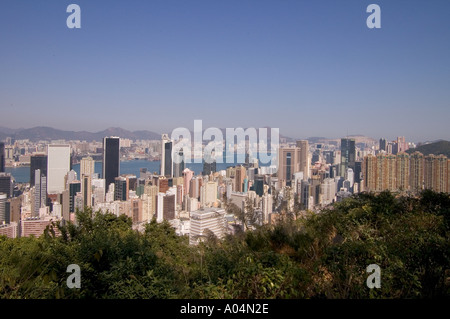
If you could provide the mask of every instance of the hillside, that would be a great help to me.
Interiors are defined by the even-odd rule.
[[[416,151],[420,152],[425,155],[434,154],[434,155],[438,155],[442,154],[448,157],[450,157],[450,141],[446,141],[442,140],[443,141],[440,141],[428,144],[421,145],[415,148],[416,149],[411,149],[407,151],[410,154]]]

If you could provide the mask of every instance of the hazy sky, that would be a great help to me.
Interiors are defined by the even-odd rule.
[[[340,137],[355,134],[390,138],[402,135],[413,141],[450,139],[450,0],[417,1],[309,0],[185,0],[181,1],[163,0],[121,1],[1,0],[0,12],[0,125],[12,128],[42,126],[49,126],[61,129],[99,131],[112,126],[133,130],[171,131],[175,127],[193,128],[194,118],[203,120],[204,127],[279,127],[281,134],[297,138],[313,136]],[[66,8],[71,2],[81,6],[81,29],[68,29]],[[381,6],[381,29],[368,29],[366,8],[371,2]]]

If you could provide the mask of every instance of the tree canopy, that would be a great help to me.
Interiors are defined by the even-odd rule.
[[[131,218],[87,210],[77,213],[77,223],[57,224],[62,236],[56,236],[50,226],[40,238],[33,237],[10,239],[0,236],[0,298],[113,298],[117,299],[152,298],[331,298],[433,298],[450,296],[450,195],[425,191],[418,197],[398,196],[388,192],[377,194],[364,193],[350,197],[317,213],[302,214],[298,219],[286,218],[274,225],[266,225],[218,240],[212,237],[196,246],[189,246],[188,236],[177,236],[168,222],[158,223],[154,220],[147,224],[144,232],[133,231]],[[376,263],[381,269],[381,289],[368,289],[366,266]],[[81,289],[68,289],[66,282],[69,275],[66,271],[69,264],[78,264],[81,270]]]

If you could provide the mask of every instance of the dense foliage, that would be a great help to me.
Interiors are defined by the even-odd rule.
[[[227,237],[223,240],[209,238],[206,242],[194,247],[188,246],[188,237],[178,237],[167,222],[159,224],[153,221],[146,226],[145,233],[133,231],[130,219],[124,216],[97,213],[87,209],[77,215],[77,224],[59,226],[62,236],[56,237],[51,227],[40,237],[9,239],[0,236],[0,298],[399,298],[450,297],[450,195],[426,191],[419,197],[397,197],[387,192],[379,194],[360,194],[336,204],[318,214],[310,214],[293,220],[293,214],[288,214],[276,225],[268,225]],[[368,289],[366,268],[370,263],[381,266],[381,289]],[[81,289],[69,289],[65,283],[69,275],[66,271],[68,264],[78,264],[81,269]]]

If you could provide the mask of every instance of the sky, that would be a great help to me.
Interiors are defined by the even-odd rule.
[[[450,0],[398,0],[394,1],[364,0],[327,1],[321,0],[157,0],[110,1],[54,0],[2,0],[0,8],[0,126],[12,128],[29,128],[37,126],[49,126],[59,129],[97,132],[109,127],[170,133],[175,127],[193,128],[194,120],[203,120],[203,128],[277,127],[282,135],[297,138],[320,136],[336,138],[359,134],[375,138],[405,136],[409,141],[450,140]],[[81,29],[68,29],[66,7],[73,2],[81,7]],[[368,29],[366,7],[373,2],[381,7],[381,29]]]

